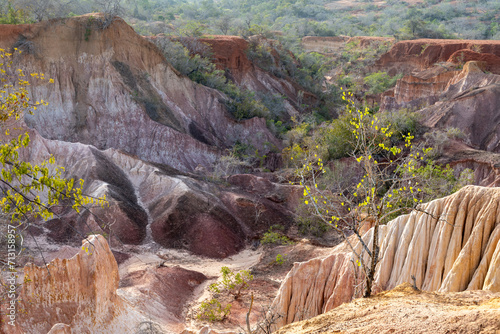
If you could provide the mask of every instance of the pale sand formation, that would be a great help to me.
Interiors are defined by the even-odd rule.
[[[415,211],[410,214],[398,217],[381,228],[380,233],[381,246],[380,259],[377,265],[375,280],[375,289],[379,291],[391,289],[400,284],[412,281],[412,275],[416,280],[416,286],[420,289],[428,291],[453,292],[468,290],[487,290],[500,293],[500,212],[499,208],[500,188],[486,188],[475,186],[467,186],[453,195],[421,205],[424,212]],[[356,290],[356,285],[362,282],[360,270],[355,270],[351,260],[352,254],[343,243],[333,249],[331,255],[296,264],[287,276],[274,302],[275,311],[285,316],[277,324],[281,326],[299,320],[309,318],[326,312],[358,296],[363,286]],[[371,240],[372,228],[363,236],[366,241]]]
[[[25,281],[22,287],[19,309],[25,312],[18,312],[15,329],[8,325],[2,323],[2,329],[8,333],[47,333],[54,326],[52,333],[63,333],[68,330],[66,326],[71,326],[71,333],[130,333],[136,323],[147,318],[135,310],[124,300],[116,294],[119,285],[118,265],[105,239],[99,235],[83,240],[81,250],[72,259],[54,259],[46,268],[28,264],[24,269]]]

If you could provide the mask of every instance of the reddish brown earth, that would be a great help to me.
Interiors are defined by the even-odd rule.
[[[293,220],[293,211],[298,199],[298,190],[296,186],[277,184],[263,178],[247,174],[232,176],[230,186],[219,186],[205,182],[197,176],[169,170],[160,165],[154,165],[114,150],[99,151],[86,145],[47,140],[34,133],[31,137],[34,150],[26,152],[26,159],[36,162],[52,153],[60,165],[64,165],[68,176],[85,178],[84,193],[95,196],[106,195],[110,206],[92,208],[92,215],[86,210],[80,215],[66,208],[61,209],[55,217],[47,222],[38,222],[33,226],[41,229],[51,243],[78,245],[82,237],[90,233],[104,233],[114,248],[119,251],[127,245],[143,245],[152,243],[170,248],[186,249],[196,254],[217,258],[225,258],[243,249],[249,241],[259,237],[272,225],[278,223],[289,226]]]
[[[94,20],[87,16],[30,25],[0,27],[0,47],[19,45],[26,51],[14,60],[27,73],[36,69],[55,80],[54,86],[32,82],[31,94],[49,101],[49,107],[19,123],[21,129],[29,128],[31,142],[28,150],[22,151],[21,158],[36,163],[53,155],[58,164],[65,167],[65,177],[85,179],[83,193],[96,197],[106,195],[109,206],[84,209],[79,215],[62,206],[54,208],[55,217],[47,222],[36,220],[29,229],[38,239],[25,240],[26,257],[19,260],[19,271],[27,261],[41,265],[55,258],[60,258],[49,265],[53,270],[50,276],[44,268],[28,265],[25,270],[36,284],[26,285],[27,293],[38,295],[28,312],[31,318],[23,318],[17,333],[46,333],[54,327],[52,332],[105,333],[130,333],[139,322],[152,318],[167,330],[178,332],[182,330],[187,307],[201,296],[206,280],[215,280],[223,263],[238,269],[248,268],[258,262],[259,252],[252,253],[250,262],[243,258],[248,251],[247,247],[274,224],[291,225],[297,188],[249,175],[236,176],[232,181],[218,179],[212,182],[211,169],[225,149],[239,140],[260,147],[267,141],[279,148],[281,143],[268,131],[262,118],[238,122],[225,109],[223,94],[194,83],[174,70],[155,46],[137,34],[121,19],[117,19],[106,29],[98,28],[99,14]],[[95,237],[113,249],[99,252],[97,259],[89,257],[80,248],[82,238],[99,233],[104,236]],[[255,68],[256,82],[269,84],[267,73]],[[276,291],[277,285],[260,281],[261,291]],[[123,285],[118,288],[117,259]],[[288,87],[285,81],[278,81],[276,87]],[[262,299],[257,309],[264,307]],[[85,39],[88,27],[91,33]],[[200,173],[190,173],[197,168]]]
[[[245,233],[237,220],[222,206],[208,201],[206,197],[200,197],[197,193],[188,192],[174,197],[169,196],[166,203],[162,197],[159,202],[152,204],[151,214],[155,217],[151,225],[151,229],[154,240],[165,248],[187,248],[196,254],[204,255],[217,258],[223,258],[235,254],[244,247]]]
[[[34,282],[23,286],[25,296],[35,296],[34,304],[26,305],[28,316],[19,323],[24,327],[17,332],[39,333],[58,328],[83,333],[127,332],[140,321],[153,317],[170,330],[181,331],[185,306],[201,295],[205,279],[214,279],[222,263],[229,263],[249,250],[244,248],[258,238],[274,223],[290,228],[294,209],[300,194],[297,188],[252,175],[237,175],[215,184],[207,181],[209,173],[196,175],[191,173],[196,167],[210,169],[224,149],[242,139],[258,148],[268,141],[279,147],[281,143],[266,129],[264,120],[256,118],[242,122],[235,121],[225,108],[222,94],[192,82],[175,71],[154,45],[138,35],[119,18],[105,29],[98,27],[99,15],[93,20],[89,16],[20,26],[6,26],[0,29],[0,46],[8,48],[17,45],[25,51],[14,63],[27,71],[43,71],[55,81],[54,86],[34,83],[31,87],[34,97],[47,99],[50,104],[43,112],[25,118],[25,122],[30,128],[31,148],[22,155],[27,161],[38,162],[52,155],[66,170],[65,176],[85,179],[84,192],[93,196],[106,195],[110,205],[77,215],[62,208],[55,208],[56,216],[49,222],[35,221],[30,230],[35,231],[43,248],[49,253],[46,260],[58,257],[49,267],[54,269],[50,276],[44,268],[28,265],[24,270]],[[472,124],[472,131],[467,133],[477,147],[497,150],[496,123],[492,122],[498,87],[496,75],[478,72],[470,63],[445,86],[449,109],[426,110],[427,120],[434,127]],[[241,40],[233,37],[215,37],[212,45],[219,63],[227,65],[235,82],[252,90],[265,89],[295,98],[298,88],[286,80],[272,76],[247,61]],[[459,158],[456,164],[483,166],[481,181],[497,182],[496,160],[478,156],[476,151],[474,161]],[[421,75],[414,85],[427,81],[434,85],[433,89],[402,93],[405,89],[394,92],[403,101],[440,90],[444,82]],[[284,271],[269,281],[259,276],[254,289],[268,296],[275,291]],[[91,254],[79,249],[80,240],[93,233],[101,233],[106,237],[94,237],[103,247]],[[234,323],[242,323],[247,305],[241,301],[235,308]],[[294,260],[305,260],[310,252],[295,256],[291,248],[278,250],[291,253],[286,264],[288,270]],[[276,264],[272,257],[255,269],[267,275]],[[32,249],[34,263],[43,263],[32,241],[26,240],[26,246]],[[118,269],[115,257],[120,260],[123,288],[118,287]],[[182,268],[172,267],[176,256],[183,258]],[[344,254],[338,257],[339,266],[349,258]],[[314,302],[326,300],[327,296],[316,297],[311,293]],[[254,262],[234,268],[249,268],[259,261]],[[328,305],[333,305],[341,299],[332,298]],[[325,277],[327,271],[312,271]],[[459,284],[450,277],[448,285]],[[263,300],[255,310],[264,309]],[[295,295],[300,297],[304,290],[299,289]],[[484,113],[469,113],[481,109]]]
[[[140,311],[133,310],[127,302],[117,294],[119,281],[118,267],[105,239],[101,236],[90,236],[88,240],[84,240],[77,254],[68,259],[54,259],[47,268],[35,266],[31,264],[26,266],[20,276],[21,280],[25,276],[24,283],[20,287],[20,300],[14,328],[4,322],[0,325],[4,333],[48,333],[53,326],[59,323],[69,325],[73,332],[86,333],[128,332],[135,322],[145,318]],[[2,315],[5,310],[6,304],[2,304]],[[102,323],[107,325],[108,330],[103,329]]]
[[[244,39],[238,36],[212,35],[207,38],[200,38],[196,40],[207,45],[208,45],[217,68],[224,71],[227,78],[239,86],[254,92],[273,94],[279,94],[287,98],[288,104],[286,105],[288,112],[292,115],[296,114],[300,109],[299,103],[304,103],[310,105],[314,105],[317,101],[317,97],[287,77],[278,77],[260,68],[247,57],[247,52],[252,44],[261,44],[270,49],[270,53],[274,59],[277,66],[279,63],[279,54],[276,49],[281,47],[278,42],[255,36],[251,37],[250,41]],[[302,101],[298,100],[299,92],[302,91]],[[162,37],[158,36],[152,39],[168,37]]]
[[[439,100],[434,104],[418,111],[422,116],[424,125],[434,128],[445,128],[454,127],[464,131],[472,147],[487,151],[500,152],[499,132],[500,125],[496,116],[496,107],[499,103],[500,75],[486,74],[481,69],[484,65],[478,62],[470,62],[465,64],[462,70],[451,79],[443,93],[437,96]]]
[[[496,116],[500,79],[500,41],[464,40],[422,40],[404,41],[396,43],[389,52],[382,56],[376,63],[377,68],[393,74],[402,73],[407,74],[398,81],[395,87],[382,95],[381,110],[387,111],[405,108],[418,112],[424,125],[434,130],[445,130],[452,127],[460,129],[466,136],[466,142],[469,147],[462,152],[454,151],[446,156],[456,155],[463,163],[456,164],[457,170],[467,165],[474,168],[476,183],[481,184],[496,184],[497,167],[484,161],[496,160],[495,156],[487,159],[485,154],[476,153],[471,154],[472,150],[482,150],[496,153],[500,152],[500,126]]]
[[[438,162],[444,165],[448,164],[456,170],[460,172],[467,168],[468,168],[474,172],[474,184],[490,187],[500,187],[500,154],[479,150],[473,149],[459,141],[450,141],[443,150],[443,155],[439,158]]]
[[[152,244],[188,250],[204,256],[223,258],[241,251],[248,241],[262,234],[277,217],[286,225],[293,219],[286,186],[276,186],[278,191],[261,201],[262,193],[250,194],[241,183],[230,188],[204,181],[224,149],[239,141],[259,148],[266,142],[278,148],[282,145],[268,130],[263,119],[255,118],[245,121],[236,121],[226,110],[222,93],[194,83],[174,70],[155,45],[138,35],[122,20],[117,18],[105,30],[99,24],[101,16],[97,14],[62,20],[54,20],[31,25],[1,26],[0,47],[10,48],[16,45],[25,52],[15,57],[15,65],[29,71],[43,72],[55,81],[53,87],[46,83],[33,82],[30,89],[35,98],[42,98],[50,104],[40,112],[25,118],[32,141],[29,151],[23,153],[25,160],[37,162],[54,154],[58,164],[66,168],[66,176],[85,179],[84,191],[90,195],[107,197],[110,206],[76,214],[67,208],[54,208],[57,215],[49,222],[36,222],[39,234],[46,236],[48,242],[78,245],[85,235],[98,232],[105,234],[111,245],[119,250],[126,245]],[[214,48],[243,81],[248,75],[263,75],[252,82],[261,84],[263,90],[272,78],[279,87],[288,87],[285,80],[274,79],[250,63],[243,53],[249,42],[234,37],[218,38],[222,44]],[[238,210],[242,198],[256,205],[248,211]],[[205,175],[189,174],[197,167],[204,167]],[[291,83],[289,95],[295,94]],[[250,211],[261,218],[255,220]],[[253,69],[249,72],[244,70],[249,66]],[[236,61],[241,56],[241,65]]]
[[[455,52],[451,55],[447,61],[451,63],[458,64],[464,64],[470,61],[475,61],[480,62],[485,64],[483,70],[488,71],[495,74],[500,74],[500,58],[499,54],[485,53],[481,52],[477,52],[469,49],[459,50]],[[482,47],[477,47],[476,49],[482,50]]]
[[[208,279],[201,273],[195,271],[187,270],[177,266],[169,267],[157,266],[131,272],[126,277],[121,277],[119,287],[126,295],[128,290],[139,291],[141,295],[134,297],[143,301],[142,305],[133,305],[152,316],[163,319],[165,323],[172,325],[184,323],[184,306],[188,302],[198,286]]]
[[[218,68],[224,71],[229,70],[233,77],[237,82],[241,82],[242,77],[249,72],[255,70],[253,65],[246,55],[246,52],[249,46],[248,41],[238,36],[214,35],[209,38],[200,38],[199,41],[210,46],[216,64]]]
[[[426,39],[416,39],[418,40],[404,41],[397,42],[388,53],[384,54],[376,63],[376,67],[387,72],[391,75],[402,73],[406,74],[416,70],[421,71],[426,69],[439,62],[447,62],[454,53],[461,50],[469,50],[480,49],[481,53],[500,56],[500,41],[484,40],[448,40]],[[488,60],[492,57],[488,55]]]

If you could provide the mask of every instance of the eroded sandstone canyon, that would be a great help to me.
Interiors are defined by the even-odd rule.
[[[53,155],[59,165],[65,167],[65,176],[85,180],[83,191],[90,196],[106,196],[110,206],[87,209],[78,214],[63,205],[54,209],[55,217],[47,222],[33,221],[28,231],[37,238],[25,243],[34,249],[44,248],[42,255],[35,251],[19,265],[29,261],[41,265],[55,258],[53,275],[35,266],[26,267],[25,272],[34,282],[25,296],[40,295],[42,291],[54,291],[31,304],[41,306],[32,318],[20,318],[14,333],[44,333],[58,323],[53,332],[69,330],[74,333],[124,333],[134,329],[141,319],[153,318],[174,333],[184,328],[185,305],[191,298],[196,288],[208,279],[201,272],[169,266],[155,267],[166,260],[155,255],[162,249],[174,249],[174,253],[163,257],[184,256],[186,250],[199,262],[201,258],[223,259],[238,253],[274,223],[290,227],[293,208],[299,193],[298,187],[274,183],[272,179],[251,175],[233,177],[223,186],[208,180],[208,174],[225,150],[237,142],[261,148],[281,149],[281,144],[267,128],[264,119],[256,118],[238,121],[227,111],[222,93],[193,82],[173,69],[155,45],[136,33],[118,17],[105,30],[99,26],[99,14],[68,19],[52,20],[30,25],[4,26],[0,30],[0,47],[7,49],[18,47],[23,53],[16,54],[13,65],[28,73],[36,71],[54,79],[54,83],[32,84],[29,88],[34,99],[44,99],[50,106],[33,115],[28,115],[18,126],[29,131],[31,141],[29,150],[22,151],[23,159],[37,163]],[[81,242],[94,233],[105,235],[107,240],[95,239],[96,243],[110,245],[113,250],[98,251],[104,258],[88,258],[79,250]],[[117,296],[118,273],[114,256],[121,264],[132,258],[133,264],[127,265],[120,275],[123,298]],[[2,323],[2,330],[10,333],[13,329]],[[143,291],[154,291],[154,297]],[[218,270],[208,271],[213,276]]]
[[[238,121],[227,111],[225,94],[195,83],[177,72],[154,44],[136,33],[118,17],[106,29],[99,28],[99,15],[43,22],[31,25],[3,26],[0,30],[0,48],[18,47],[24,53],[15,57],[15,64],[27,72],[44,72],[55,84],[31,85],[33,98],[48,100],[49,106],[34,115],[27,115],[21,127],[29,129],[32,145],[23,158],[36,163],[52,155],[66,169],[65,176],[84,179],[84,193],[94,196],[106,195],[110,206],[76,213],[62,206],[52,220],[34,222],[29,229],[46,251],[43,259],[34,253],[22,272],[28,278],[22,286],[23,310],[15,330],[2,323],[1,331],[8,333],[133,333],[138,323],[152,321],[171,333],[198,333],[186,328],[186,308],[193,299],[202,296],[207,284],[216,277],[221,266],[229,262],[237,269],[250,268],[263,259],[248,246],[275,224],[287,230],[294,225],[294,214],[303,188],[279,182],[278,177],[267,174],[237,174],[215,183],[202,171],[211,170],[226,149],[237,143],[280,150],[283,144],[267,129],[265,120],[260,118]],[[500,184],[499,123],[496,114],[500,73],[498,69],[499,44],[484,41],[416,41],[397,42],[375,65],[381,70],[406,73],[393,90],[382,94],[384,112],[400,107],[417,108],[428,128],[458,127],[471,139],[469,143],[455,143],[446,149],[441,160],[460,169],[473,167],[476,183],[488,187],[470,186],[450,196],[422,205],[422,211],[397,218],[381,228],[381,258],[377,266],[376,291],[385,291],[413,281],[418,289],[443,293],[476,290],[478,300],[497,298],[500,291],[500,191],[492,186]],[[273,310],[283,316],[275,328],[327,312],[360,295],[360,272],[351,264],[352,253],[342,244],[323,251],[331,254],[294,264],[278,291]],[[290,116],[298,114],[298,93],[303,88],[288,79],[279,78],[259,68],[246,57],[244,50],[249,43],[238,37],[219,37],[203,40],[213,48],[216,62],[239,87],[285,95]],[[311,47],[328,54],[319,37],[305,40]],[[327,46],[336,49],[349,39],[331,38]],[[497,325],[500,314],[494,307],[485,314]],[[280,277],[258,283],[279,286]],[[247,309],[239,310],[241,325]],[[305,98],[314,101],[317,97],[306,92]],[[370,39],[359,38],[360,44],[369,44]],[[364,239],[370,240],[370,229]]]

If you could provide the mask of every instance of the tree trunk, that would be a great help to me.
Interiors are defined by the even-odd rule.
[[[379,252],[378,239],[379,226],[378,222],[375,222],[374,227],[374,229],[371,256],[370,261],[371,259],[370,268],[368,274],[366,277],[366,287],[365,292],[363,296],[365,298],[367,298],[371,296],[372,287],[377,261],[378,263],[378,256]]]

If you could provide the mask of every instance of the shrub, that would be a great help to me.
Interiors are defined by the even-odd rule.
[[[293,244],[293,241],[292,241],[286,236],[279,232],[276,232],[272,230],[277,228],[275,227],[270,227],[267,232],[266,231],[261,239],[261,243],[264,244],[273,244],[288,245]]]
[[[239,88],[225,77],[224,71],[216,69],[216,65],[212,61],[212,54],[207,45],[193,39],[183,38],[180,42],[171,40],[167,38],[157,38],[155,42],[172,66],[195,82],[220,91],[227,95],[229,99],[224,101],[227,109],[237,120],[249,119],[256,116],[268,118],[270,113],[267,107],[258,99],[253,92]]]
[[[417,135],[421,134],[422,127],[420,125],[420,115],[407,109],[403,109],[393,112],[385,112],[380,114],[380,118],[383,123],[390,126],[391,131],[395,134],[391,138],[391,142],[394,144],[398,142],[404,141],[404,137],[409,133]]]
[[[394,87],[398,79],[399,79],[404,75],[400,74],[393,77],[389,76],[386,72],[375,72],[365,77],[363,81],[368,87],[367,94],[379,94],[385,91],[390,88]]]
[[[283,265],[285,261],[285,259],[286,253],[285,255],[277,254],[276,258],[275,263],[279,265]]]
[[[224,308],[218,299],[214,298],[210,300],[206,300],[201,303],[197,317],[200,320],[207,320],[211,322],[219,321],[223,321],[230,313],[232,305],[228,303]]]
[[[444,148],[450,139],[457,140],[462,140],[467,139],[465,135],[460,129],[456,128],[448,128],[445,130],[437,130],[430,132],[425,133],[424,137],[426,141],[426,146],[434,148],[429,152],[428,157],[430,159],[435,159],[441,156],[443,153]]]
[[[231,175],[236,174],[243,173],[251,167],[247,161],[243,160],[236,156],[234,152],[231,152],[227,155],[221,156],[215,164],[213,172],[213,177],[216,179],[222,179]]]
[[[348,156],[353,152],[354,146],[352,145],[354,136],[351,130],[351,124],[346,116],[342,116],[330,122],[319,128],[319,137],[322,141],[322,145],[327,148],[328,154],[327,159],[336,159]]]
[[[329,226],[319,219],[314,216],[311,208],[303,204],[305,203],[300,203],[296,210],[296,220],[298,227],[299,232],[303,235],[312,235],[316,237],[321,237],[327,230]]]
[[[222,267],[221,270],[222,276],[222,280],[218,282],[214,283],[210,285],[209,290],[215,293],[221,293],[225,291],[233,295],[235,299],[239,298],[243,293],[244,290],[248,289],[249,285],[248,282],[254,279],[249,270],[243,270],[235,273],[227,267]]]
[[[151,321],[143,321],[137,325],[134,334],[161,334],[165,333],[158,324],[155,323]]]
[[[428,200],[449,195],[466,185],[473,183],[473,173],[470,169],[466,169],[456,176],[453,169],[449,165],[443,166],[437,165],[433,160],[427,160],[426,164],[418,168],[415,172],[427,201]]]

